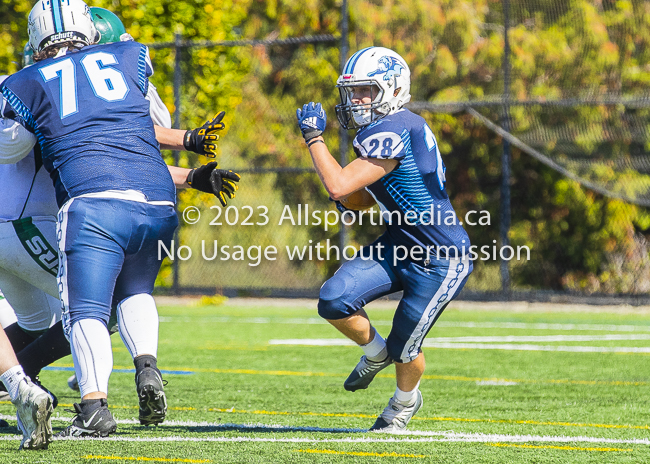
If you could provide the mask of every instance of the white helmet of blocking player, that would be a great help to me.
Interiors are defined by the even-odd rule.
[[[410,100],[410,69],[402,57],[392,50],[381,47],[370,47],[358,51],[350,57],[337,81],[337,87],[340,93],[341,103],[336,106],[336,112],[339,122],[345,129],[349,129],[362,127],[397,111]],[[352,99],[359,87],[370,87],[371,104],[352,103]]]
[[[99,35],[95,27],[88,5],[83,0],[40,0],[33,7],[28,18],[28,28],[29,40],[32,50],[37,53],[52,45],[59,43],[70,41],[86,45],[94,44],[98,41]]]

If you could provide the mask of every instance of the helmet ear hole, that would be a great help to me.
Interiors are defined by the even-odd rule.
[[[400,93],[401,89],[401,86],[400,88],[396,88],[394,92],[393,91],[393,96],[396,97],[398,97],[396,96]]]

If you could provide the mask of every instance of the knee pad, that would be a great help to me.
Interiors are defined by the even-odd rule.
[[[350,286],[354,287],[354,283],[351,276],[346,273],[338,272],[331,278],[325,282],[321,288],[318,304],[318,313],[322,318],[332,320],[342,319],[351,315],[359,308],[353,310],[352,303],[345,298],[350,294]]]
[[[318,308],[319,315],[326,319],[333,320],[345,318],[360,310],[366,303],[398,289],[389,270],[385,269],[380,262],[367,259],[356,258],[347,262],[328,280],[321,286]]]

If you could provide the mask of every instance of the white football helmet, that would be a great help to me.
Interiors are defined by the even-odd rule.
[[[347,62],[341,75],[336,82],[340,93],[341,103],[336,106],[336,112],[339,122],[345,129],[349,129],[362,127],[397,111],[410,100],[410,69],[401,56],[392,50],[381,47],[370,47],[361,50],[352,55]],[[353,103],[352,98],[359,87],[370,87],[372,103],[368,104]]]
[[[29,43],[36,54],[37,53],[52,45],[66,41],[70,41],[87,45],[95,43],[99,40],[99,35],[94,25],[88,5],[82,0],[39,0],[29,13],[28,22]]]

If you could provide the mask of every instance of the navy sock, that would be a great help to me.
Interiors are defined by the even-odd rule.
[[[64,334],[61,320],[39,337],[23,349],[17,353],[17,358],[19,362],[23,367],[26,374],[33,379],[39,374],[41,369],[58,360],[66,356],[71,354],[70,345]]]
[[[31,334],[20,328],[17,323],[13,323],[5,328],[4,330],[12,346],[13,350],[17,353],[23,349],[37,338],[37,336]]]

